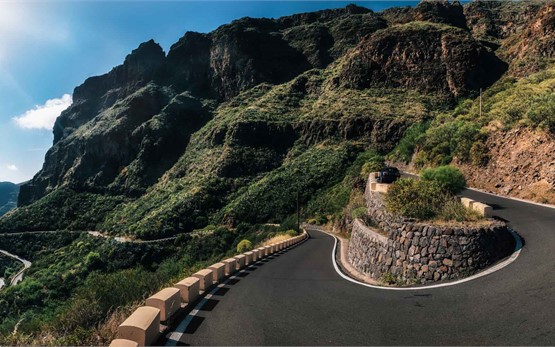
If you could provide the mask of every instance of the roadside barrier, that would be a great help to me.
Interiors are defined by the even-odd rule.
[[[181,301],[180,290],[177,288],[165,288],[160,291],[147,299],[146,302],[146,306],[150,306],[156,308],[160,310],[160,321],[167,321],[177,310],[181,308]]]
[[[461,197],[460,199],[462,204],[466,207],[475,211],[486,218],[491,218],[492,216],[493,208],[490,206],[486,204],[478,202],[469,198]]]
[[[145,305],[138,308],[118,327],[118,337],[110,343],[110,347],[133,347],[154,345],[160,338],[167,325],[162,326],[160,322],[171,322],[173,318],[178,317],[180,312],[189,306],[193,308],[195,303],[213,284],[223,283],[225,279],[244,267],[268,256],[278,251],[294,245],[308,238],[308,234],[304,230],[301,235],[271,245],[258,248],[214,264],[207,268],[201,270],[177,283],[173,287],[165,288],[148,298]]]

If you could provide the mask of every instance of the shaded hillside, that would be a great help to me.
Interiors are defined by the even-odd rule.
[[[242,18],[206,34],[188,32],[166,53],[153,41],[144,42],[125,59],[124,63],[105,75],[89,78],[74,91],[74,103],[56,121],[53,147],[48,151],[42,171],[21,188],[18,211],[0,220],[0,230],[73,229],[97,229],[147,238],[185,232],[211,224],[280,221],[294,211],[296,191],[300,191],[303,205],[344,178],[346,169],[361,152],[371,147],[384,154],[393,149],[411,124],[425,122],[453,109],[458,103],[495,83],[507,71],[518,71],[519,64],[527,66],[527,56],[513,58],[514,41],[525,42],[521,29],[528,28],[527,37],[551,37],[549,7],[535,4],[475,2],[465,5],[445,2],[423,2],[414,8],[397,8],[378,13],[352,5],[342,8],[273,19]],[[554,52],[538,46],[546,65]]]
[[[0,216],[4,215],[11,210],[17,207],[17,200],[19,192],[19,185],[14,184],[9,182],[0,182]]]

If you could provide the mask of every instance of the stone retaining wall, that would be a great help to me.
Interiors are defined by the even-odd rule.
[[[511,254],[514,247],[514,239],[504,223],[491,220],[487,220],[479,224],[454,227],[439,225],[429,225],[402,218],[388,213],[385,209],[382,194],[366,189],[365,196],[369,218],[384,235],[369,227],[359,219],[354,221],[347,259],[358,271],[377,279],[387,277],[403,284],[423,283],[461,278],[472,274]]]

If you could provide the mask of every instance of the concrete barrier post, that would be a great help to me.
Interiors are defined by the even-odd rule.
[[[266,246],[264,247],[265,249],[265,256],[268,256],[272,254],[271,250],[271,246]]]
[[[109,347],[137,347],[139,346],[137,342],[125,339],[115,339],[110,343]]]
[[[212,265],[207,268],[213,271],[213,282],[215,283],[219,283],[225,276],[225,263],[220,262]]]
[[[492,216],[492,212],[493,210],[491,206],[482,203],[476,202],[475,201],[472,205],[472,209],[476,211],[482,215],[486,218],[491,218]]]
[[[225,272],[226,276],[231,276],[236,270],[236,259],[234,258],[229,258],[223,261],[225,265]]]
[[[236,269],[239,270],[243,269],[245,267],[246,261],[246,256],[242,254],[234,257],[235,258],[237,262],[236,265]]]
[[[180,289],[171,287],[173,288],[165,288],[153,295],[146,299],[146,306],[154,307],[160,309],[160,321],[167,321],[177,310],[181,308]]]
[[[159,338],[160,330],[160,310],[157,308],[147,306],[143,306],[136,309],[118,328],[118,338],[134,341],[140,346],[152,345]]]
[[[469,198],[461,197],[461,203],[467,208],[472,208],[473,203],[475,203],[475,201]]]
[[[254,261],[254,252],[250,251],[246,252],[243,254],[246,256],[245,261],[246,261],[246,265],[249,265],[253,263]]]
[[[264,247],[260,247],[258,248],[259,252],[259,259],[261,259],[265,257],[266,257],[266,251]]]
[[[196,277],[188,277],[174,285],[179,289],[182,302],[188,303],[192,303],[199,297],[200,287],[200,280]]]
[[[253,252],[253,263],[257,261],[259,258],[259,250],[257,249],[255,249],[251,252]]]
[[[200,289],[204,291],[205,291],[211,287],[213,283],[213,271],[209,269],[204,269],[199,271],[192,275],[193,277],[197,277],[199,279],[200,283]]]

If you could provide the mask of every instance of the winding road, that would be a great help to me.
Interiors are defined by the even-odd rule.
[[[555,209],[468,190],[463,195],[494,206],[494,215],[504,218],[524,239],[525,245],[516,261],[503,269],[478,279],[453,286],[415,291],[397,291],[369,288],[343,279],[335,270],[332,261],[333,237],[319,231],[308,229],[312,237],[303,243],[245,271],[214,293],[198,312],[194,311],[180,325],[176,340],[167,340],[168,345],[459,345],[553,345],[555,341]]]
[[[18,271],[15,275],[11,277],[10,284],[10,285],[14,285],[22,281],[24,272],[33,264],[29,261],[21,258],[4,250],[0,250],[0,253],[13,258],[22,263],[24,267]],[[5,281],[3,278],[0,284],[0,289],[5,285]]]

